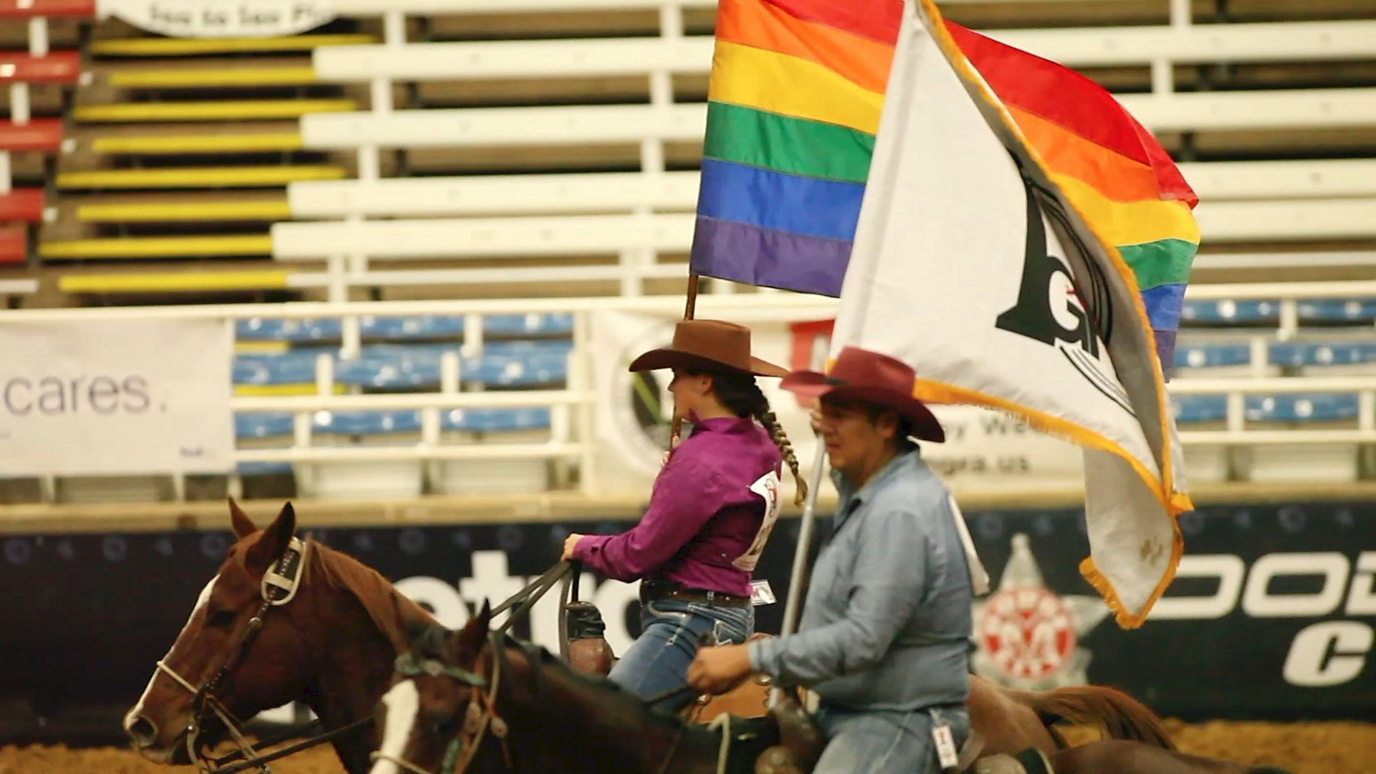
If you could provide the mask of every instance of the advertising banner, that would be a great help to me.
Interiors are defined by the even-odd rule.
[[[236,0],[230,3],[223,0],[97,0],[97,11],[101,18],[114,16],[138,28],[172,37],[207,38],[283,36],[308,31],[333,19],[335,15],[328,0]]]
[[[224,322],[213,320],[111,320],[96,326],[68,322],[0,324],[0,476],[147,474],[151,472],[226,472],[233,468],[234,437],[231,410],[231,340]]]
[[[968,512],[970,531],[996,583],[974,606],[975,672],[1012,687],[1037,690],[1087,682],[1123,688],[1163,714],[1195,718],[1365,718],[1376,701],[1376,505],[1367,503],[1206,507],[1181,523],[1191,546],[1176,582],[1141,629],[1124,631],[1108,620],[1108,608],[1075,570],[1085,545],[1082,510]],[[229,531],[0,537],[0,587],[17,591],[0,595],[0,617],[14,636],[0,637],[0,707],[27,703],[40,713],[60,713],[65,706],[104,704],[114,709],[136,701],[157,660],[167,651],[232,541]],[[305,532],[381,571],[449,627],[460,626],[483,599],[502,600],[554,563],[567,532],[621,531],[628,521],[433,526],[310,530],[310,513],[303,513]],[[583,597],[596,603],[607,622],[607,640],[621,653],[639,630],[636,586],[584,577]],[[770,581],[777,599],[784,599],[799,522],[789,519],[778,525],[755,574]],[[551,649],[557,648],[556,602],[550,596],[515,631]],[[757,607],[757,630],[778,632],[783,604]]]

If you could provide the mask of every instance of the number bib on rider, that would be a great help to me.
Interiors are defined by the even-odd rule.
[[[771,471],[750,485],[749,490],[763,499],[765,507],[763,521],[747,552],[732,562],[734,567],[752,573],[759,560],[769,536],[777,521],[781,510],[779,496],[781,481],[777,472]]]

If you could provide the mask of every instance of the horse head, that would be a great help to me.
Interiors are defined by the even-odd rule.
[[[504,721],[497,715],[498,692],[502,689],[500,666],[505,661],[490,633],[491,607],[486,601],[480,611],[461,629],[451,632],[433,623],[412,626],[410,650],[397,657],[394,683],[376,707],[375,726],[383,731],[372,774],[396,774],[422,772],[437,774],[454,774],[464,771],[505,770],[501,759],[491,752],[492,744],[483,745],[487,734],[504,739],[506,732]]]
[[[289,502],[269,526],[260,531],[231,498],[229,505],[232,524],[237,539],[216,574],[203,589],[182,631],[157,666],[140,700],[125,716],[123,726],[137,751],[152,760],[167,764],[190,763],[198,744],[212,743],[231,729],[235,720],[287,702],[304,691],[310,656],[292,621],[303,605],[289,605],[306,568],[306,544],[295,538],[296,516]]]

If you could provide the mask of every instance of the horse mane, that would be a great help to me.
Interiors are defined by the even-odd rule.
[[[350,594],[357,600],[380,631],[389,639],[397,653],[405,652],[408,646],[408,627],[413,622],[422,622],[437,625],[432,616],[422,607],[397,591],[394,585],[378,572],[349,555],[324,545],[318,541],[312,541],[313,547],[311,562],[320,573],[321,578],[333,588]]]

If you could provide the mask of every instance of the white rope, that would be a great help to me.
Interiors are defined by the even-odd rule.
[[[170,677],[181,686],[194,695],[198,693],[198,689],[180,675],[163,661],[160,660],[156,662],[156,668]]]
[[[726,774],[731,736],[731,715],[727,713],[721,713],[708,724],[708,730],[720,730],[721,736],[717,768],[717,774]]]

